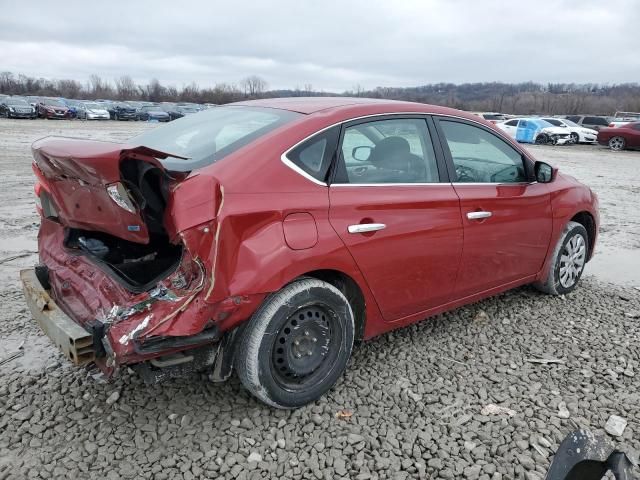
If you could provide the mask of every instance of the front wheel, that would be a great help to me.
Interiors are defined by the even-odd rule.
[[[549,135],[542,133],[535,138],[535,144],[544,145],[548,144],[550,141]]]
[[[311,278],[305,278],[293,282],[268,298],[247,323],[235,357],[235,366],[240,379],[246,389],[260,400],[271,406],[285,409],[296,408],[317,400],[333,386],[345,369],[352,350],[354,338],[354,318],[350,304],[342,292],[329,283]]]
[[[626,143],[624,138],[619,136],[614,136],[616,137],[613,137],[609,140],[608,145],[611,150],[618,151],[624,150]]]
[[[574,132],[573,131],[570,135],[570,142],[574,144],[578,144],[579,142],[579,137],[578,133]]]
[[[584,226],[571,220],[565,227],[553,253],[546,281],[543,283],[534,284],[537,288],[545,293],[556,295],[560,295],[568,293],[575,289],[582,275],[589,253],[588,235]]]

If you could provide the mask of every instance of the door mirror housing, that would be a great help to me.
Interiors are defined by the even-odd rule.
[[[544,162],[536,161],[534,168],[534,172],[537,183],[549,183],[556,179],[558,169]]]

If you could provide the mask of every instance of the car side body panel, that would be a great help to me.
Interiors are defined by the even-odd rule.
[[[335,271],[353,280],[361,292],[365,307],[364,339],[447,310],[541,278],[562,228],[576,214],[586,210],[593,216],[597,228],[597,203],[587,188],[560,174],[552,184],[530,186],[532,190],[545,191],[550,204],[551,226],[544,226],[542,209],[525,227],[528,236],[539,227],[533,251],[526,254],[527,264],[544,263],[537,272],[530,268],[522,275],[504,274],[500,281],[486,284],[456,295],[444,288],[432,299],[419,302],[410,309],[392,308],[390,315],[384,316],[377,300],[394,291],[375,293],[387,275],[401,297],[402,288],[416,281],[435,282],[422,271],[419,277],[402,279],[403,263],[399,257],[394,259],[391,270],[378,269],[376,286],[366,281],[359,254],[375,262],[384,252],[383,241],[374,249],[355,254],[337,231],[346,227],[330,222],[330,190],[345,188],[342,196],[357,195],[346,187],[329,187],[321,181],[311,181],[283,161],[283,153],[318,131],[357,118],[391,114],[412,113],[458,117],[484,125],[532,160],[518,144],[490,123],[470,114],[446,108],[403,102],[364,101],[360,99],[340,99],[346,105],[336,106],[336,99],[319,99],[297,107],[295,98],[279,102],[271,100],[252,102],[256,106],[274,104],[309,113],[241,148],[223,160],[193,172],[173,186],[164,222],[171,241],[185,246],[179,267],[154,289],[136,294],[128,291],[83,256],[73,256],[63,246],[64,228],[58,223],[44,219],[39,236],[41,260],[50,268],[55,299],[70,317],[85,326],[98,319],[107,325],[106,335],[117,364],[135,363],[167,352],[141,353],[136,350],[134,341],[191,336],[213,329],[226,332],[242,324],[255,312],[266,297],[297,278],[318,271]],[[423,226],[433,229],[433,237],[425,243],[432,250],[437,249],[439,238],[455,266],[447,271],[447,280],[457,276],[460,258],[461,224],[459,201],[455,196],[447,196],[446,202],[430,201],[424,192],[425,198],[408,198],[407,206],[417,214],[431,203],[437,207],[437,222]],[[508,203],[519,195],[510,187],[503,203],[511,216],[527,215],[526,206]],[[411,240],[416,232],[406,228],[398,233],[411,244],[407,255],[416,255],[419,242]],[[488,241],[498,250],[505,236],[496,234]],[[516,246],[510,251],[506,269],[514,268]],[[516,235],[518,220],[508,234]],[[436,187],[453,190],[451,183]],[[398,222],[413,222],[411,218],[399,218]],[[393,195],[398,199],[403,190],[399,189]],[[57,141],[56,147],[62,149],[64,141]],[[138,148],[124,145],[117,150]],[[146,157],[154,152],[139,152]],[[537,200],[530,205],[541,207]]]

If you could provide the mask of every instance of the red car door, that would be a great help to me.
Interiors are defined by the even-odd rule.
[[[545,259],[552,231],[552,216],[550,194],[546,185],[531,182],[532,167],[520,152],[489,129],[479,124],[442,117],[437,119],[438,129],[449,165],[454,188],[459,196],[464,230],[464,243],[461,267],[456,286],[456,297],[461,298],[524,279],[539,272]]]
[[[387,118],[350,124],[344,127],[335,175],[329,190],[330,204],[330,222],[349,250],[363,274],[378,303],[385,320],[392,321],[446,303],[452,297],[463,244],[462,224],[458,197],[450,183],[441,182],[441,178],[446,178],[445,166],[441,158],[439,167],[425,118]]]
[[[640,147],[640,122],[636,123],[633,123],[627,126],[629,130],[627,137],[627,146],[631,147],[636,148]]]

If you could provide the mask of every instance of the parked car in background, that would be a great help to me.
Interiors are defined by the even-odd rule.
[[[110,120],[110,115],[104,104],[93,103],[91,102],[87,102],[85,103],[79,103],[76,108],[77,112],[77,118],[87,120]]]
[[[508,115],[500,113],[490,112],[479,112],[475,114],[491,122],[492,123],[496,124],[509,119],[510,118]]]
[[[138,115],[140,120],[146,121],[150,121],[169,122],[170,118],[169,114],[163,110],[160,106],[154,105],[149,106],[143,106],[139,111]]]
[[[598,131],[589,128],[583,127],[570,120],[566,119],[550,117],[542,117],[541,119],[557,127],[565,127],[570,133],[570,137],[571,143],[592,143],[596,141]]]
[[[21,97],[8,96],[0,99],[0,116],[4,116],[6,118],[26,118],[33,119],[37,118],[36,109],[27,102],[27,100]]]
[[[170,120],[171,121],[175,120],[184,116],[177,105],[168,103],[160,105],[160,108],[164,111],[169,114]]]
[[[516,287],[532,283],[547,294],[564,295],[574,291],[595,248],[599,221],[597,196],[586,186],[531,156],[530,152],[488,122],[466,112],[431,105],[360,98],[315,98],[262,99],[209,109],[147,131],[123,144],[49,137],[32,145],[40,218],[38,266],[21,272],[26,301],[32,314],[70,360],[79,365],[95,362],[108,376],[129,364],[146,379],[157,379],[206,367],[217,381],[227,379],[235,368],[243,385],[266,404],[281,408],[296,408],[316,400],[333,386],[348,364],[354,340],[362,340]]]
[[[109,114],[112,114],[112,119],[117,120],[138,120],[138,112],[135,106],[129,104],[125,102],[114,103],[112,109]]]
[[[609,127],[601,129],[598,133],[597,140],[599,144],[608,146],[612,150],[618,151],[626,149],[631,149],[640,148],[640,122],[631,122],[617,127]]]
[[[602,128],[608,127],[610,122],[609,118],[602,116],[592,116],[572,115],[564,117],[583,127],[590,128],[595,130],[599,130]]]
[[[182,116],[190,115],[196,113],[197,113],[202,110],[198,107],[200,106],[190,105],[178,105],[177,107],[178,111],[182,114]]]
[[[73,117],[68,107],[60,99],[41,98],[37,106],[37,113],[40,118],[53,119],[68,119]]]
[[[497,127],[519,142],[528,143],[561,145],[570,142],[570,131],[564,127],[558,127],[538,118],[516,118],[500,123],[496,124]]]
[[[617,111],[614,116],[610,121],[608,127],[617,127],[628,123],[640,121],[640,113],[636,112],[625,112]]]

